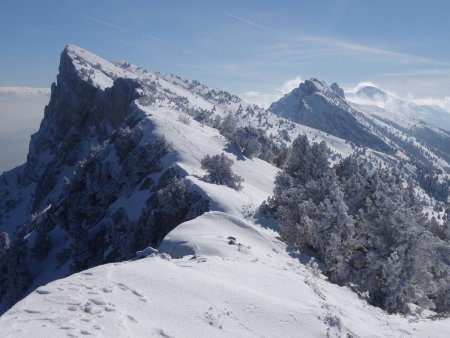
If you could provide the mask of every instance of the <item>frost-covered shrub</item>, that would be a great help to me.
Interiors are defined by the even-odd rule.
[[[229,140],[232,140],[237,128],[237,119],[230,113],[222,119],[219,126],[219,130],[222,135]]]
[[[178,116],[178,121],[179,121],[187,125],[190,125],[191,124],[191,120],[190,116],[184,113],[180,113]]]
[[[218,128],[222,135],[226,137],[230,143],[238,148],[242,153],[244,155],[250,158],[256,157],[273,164],[280,168],[284,166],[287,156],[287,147],[282,144],[275,142],[273,137],[268,137],[263,129],[251,127],[252,126],[237,127],[237,119],[229,113],[222,121],[219,116],[219,118],[211,123],[212,127]]]
[[[262,146],[259,140],[259,134],[256,128],[248,127],[238,128],[233,136],[233,142],[236,146],[246,156],[250,158],[257,157],[261,154]]]
[[[212,156],[208,155],[204,157],[201,161],[202,170],[203,169],[207,171],[207,175],[204,176],[204,179],[208,182],[221,185],[225,185],[233,189],[238,190],[242,189],[241,183],[243,182],[243,178],[232,172],[231,166],[233,165],[234,161],[226,156],[223,152],[219,155]]]
[[[149,246],[157,247],[165,236],[167,234],[180,223],[192,219],[209,210],[208,201],[203,198],[197,191],[190,191],[188,183],[186,180],[173,176],[169,169],[169,177],[163,178],[159,189],[149,198],[143,215],[137,225],[134,234],[134,241],[133,246],[135,252]]]

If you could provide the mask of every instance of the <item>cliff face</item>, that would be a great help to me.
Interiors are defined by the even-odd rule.
[[[45,114],[39,131],[32,136],[25,172],[25,176],[38,183],[35,200],[31,211],[39,211],[40,202],[51,189],[51,184],[42,188],[39,182],[43,175],[49,180],[57,181],[54,174],[63,166],[72,167],[83,155],[85,143],[89,140],[91,144],[100,143],[107,139],[113,130],[119,126],[130,113],[130,103],[138,97],[135,89],[140,86],[135,80],[119,78],[114,81],[112,87],[103,89],[95,85],[91,78],[83,79],[83,73],[76,69],[75,62],[80,60],[78,55],[74,56],[72,46],[67,48],[62,52],[57,83],[52,85],[50,102],[45,109]]]

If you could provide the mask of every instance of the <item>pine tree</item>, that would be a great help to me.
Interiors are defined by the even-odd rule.
[[[221,134],[226,138],[231,141],[232,140],[237,128],[237,121],[235,117],[230,113],[228,115],[223,118],[220,124],[219,129]]]
[[[238,128],[235,133],[233,137],[233,144],[235,144],[237,148],[241,150],[244,155],[250,158],[257,157],[261,154],[262,146],[258,139],[259,139],[259,135],[258,131],[254,128],[250,127],[245,127],[243,128]]]
[[[234,161],[226,156],[223,152],[219,155],[213,155],[215,156],[206,155],[201,161],[201,168],[207,171],[207,175],[203,176],[205,180],[211,183],[222,185],[225,185],[233,189],[238,190],[242,189],[241,183],[243,182],[243,178],[232,172],[231,166],[233,165]]]

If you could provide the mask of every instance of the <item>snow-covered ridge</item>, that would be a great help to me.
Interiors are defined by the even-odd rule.
[[[321,336],[369,336],[396,337],[404,335],[447,337],[450,333],[450,320],[435,320],[418,317],[391,316],[369,305],[348,289],[331,284],[310,265],[303,264],[310,257],[291,257],[275,231],[253,217],[258,206],[272,194],[278,168],[258,158],[247,158],[227,141],[217,129],[191,117],[198,113],[209,113],[224,117],[231,113],[238,117],[240,125],[257,127],[287,143],[302,132],[315,142],[325,141],[338,155],[345,156],[355,150],[344,139],[286,120],[223,91],[171,75],[148,72],[125,62],[109,62],[72,44],[63,51],[58,83],[52,87],[52,97],[40,130],[33,138],[27,164],[0,177],[0,194],[5,197],[0,206],[0,232],[8,231],[11,237],[25,235],[24,251],[29,253],[20,263],[29,265],[33,280],[27,291],[35,290],[0,317],[0,331],[4,337],[55,336],[141,337],[152,335],[166,337],[193,336],[274,337]],[[200,160],[205,156],[221,153],[233,160],[233,171],[244,179],[242,191],[206,182]],[[323,92],[333,95],[320,81],[313,81],[314,92],[323,97]],[[159,247],[159,252],[144,247],[157,241],[169,231]],[[67,277],[74,263],[80,272]],[[101,265],[85,271],[82,265]],[[40,240],[45,244],[34,251]]]
[[[276,102],[272,104],[269,110],[292,121],[318,129],[366,148],[371,149],[371,156],[378,157],[382,162],[394,164],[395,168],[402,162],[407,161],[411,167],[417,167],[409,171],[408,175],[414,176],[417,171],[424,170],[436,173],[445,177],[450,173],[450,157],[448,150],[450,143],[450,133],[433,125],[433,117],[443,119],[443,128],[449,120],[450,114],[441,110],[437,112],[435,107],[421,106],[397,98],[374,87],[364,87],[355,92],[343,93],[342,89],[335,83],[330,87],[324,82],[312,78],[302,83],[295,89]]]
[[[123,68],[116,65],[76,45],[68,45],[62,53],[67,55],[74,67],[78,75],[82,80],[93,83],[97,87],[103,90],[113,86],[114,80],[120,77],[125,78],[137,78],[138,76],[132,72],[128,71]]]

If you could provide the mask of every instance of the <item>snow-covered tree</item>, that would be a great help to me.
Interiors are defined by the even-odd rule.
[[[233,137],[233,142],[242,152],[246,156],[250,158],[257,157],[261,154],[262,146],[259,140],[259,134],[257,129],[252,127],[245,127],[243,128],[238,128],[235,133]]]
[[[449,311],[450,297],[448,297],[450,272],[448,257],[450,248],[446,231],[448,224],[441,224],[436,221],[429,223],[424,213],[422,204],[417,199],[412,185],[407,183],[396,171],[380,168],[370,171],[365,170],[366,162],[356,157],[345,159],[331,169],[327,162],[327,149],[321,144],[310,144],[305,136],[300,136],[294,142],[289,152],[285,170],[276,176],[274,193],[262,209],[279,220],[282,238],[288,243],[301,250],[310,250],[325,263],[331,280],[343,284],[350,283],[368,294],[372,303],[391,312],[408,312],[408,304],[413,303],[422,308],[435,309],[441,312]]]
[[[292,144],[286,165],[286,172],[289,174],[301,184],[304,184],[311,179],[318,178],[324,175],[329,169],[327,160],[328,156],[328,150],[325,143],[313,144],[311,146],[306,135],[301,135],[296,138]]]
[[[243,182],[243,178],[234,173],[231,168],[234,162],[233,160],[229,158],[223,153],[219,155],[213,155],[215,156],[206,155],[201,161],[202,170],[203,169],[207,171],[207,175],[203,176],[205,180],[211,183],[225,185],[233,189],[238,190],[242,189],[241,183]]]
[[[229,140],[232,140],[237,128],[237,120],[233,114],[230,113],[224,117],[221,122],[219,128],[220,133],[226,138]]]

